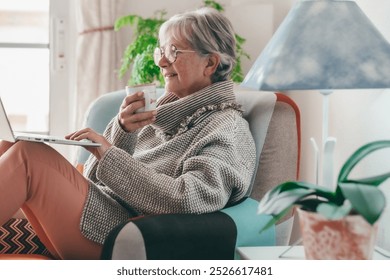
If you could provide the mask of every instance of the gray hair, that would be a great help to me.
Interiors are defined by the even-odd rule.
[[[220,63],[212,77],[212,82],[215,82],[228,80],[236,62],[236,52],[235,54],[236,45],[235,34],[231,23],[223,14],[212,8],[207,7],[173,16],[160,27],[159,35],[168,35],[172,36],[177,40],[185,39],[194,50],[202,56],[206,56],[213,53],[219,55],[220,59]]]

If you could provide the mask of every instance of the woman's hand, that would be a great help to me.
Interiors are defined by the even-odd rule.
[[[88,151],[92,153],[98,160],[100,160],[106,152],[112,145],[113,144],[109,143],[105,137],[99,134],[92,129],[90,128],[86,128],[82,129],[65,136],[66,139],[74,140],[78,141],[86,139],[90,140],[94,142],[99,143],[102,145],[98,147],[85,147]]]
[[[156,120],[156,116],[157,112],[156,110],[144,112],[136,113],[136,109],[137,110],[145,106],[145,100],[142,92],[137,92],[133,94],[126,96],[122,102],[118,116],[118,121],[122,128],[127,132],[133,132],[140,128],[141,128],[152,123]]]

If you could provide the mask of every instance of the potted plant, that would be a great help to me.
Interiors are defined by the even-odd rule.
[[[129,25],[133,27],[134,31],[133,37],[135,38],[126,48],[123,55],[121,67],[119,71],[119,77],[123,78],[126,73],[131,69],[131,74],[128,83],[130,85],[144,84],[154,82],[163,83],[163,78],[158,67],[154,63],[153,54],[154,50],[158,45],[158,32],[160,27],[165,20],[164,17],[167,12],[159,10],[155,12],[154,17],[146,18],[136,15],[127,15],[116,20],[114,28],[117,31],[125,26]]]
[[[262,231],[274,224],[294,207],[298,205],[298,212],[305,254],[307,259],[370,259],[373,253],[377,230],[377,222],[381,216],[386,204],[385,196],[378,186],[390,177],[390,173],[383,174],[367,178],[357,179],[350,179],[349,175],[353,168],[364,158],[369,154],[380,149],[390,148],[390,140],[382,140],[369,143],[361,147],[350,156],[342,167],[337,180],[336,190],[330,190],[320,186],[304,182],[285,182],[266,193],[258,206],[258,213],[271,215],[272,219],[264,227]]]
[[[127,84],[132,85],[148,83],[153,82],[163,86],[164,81],[159,69],[154,63],[153,54],[154,49],[158,46],[158,32],[160,27],[165,21],[166,12],[162,10],[159,10],[155,12],[153,17],[148,18],[144,18],[138,15],[129,15],[118,18],[115,23],[115,30],[117,31],[125,26],[130,25],[134,31],[133,37],[135,38],[127,47],[124,52],[121,67],[119,71],[119,77],[123,78],[126,73],[131,69],[130,78]],[[243,79],[243,75],[241,65],[241,61],[243,57],[249,58],[249,56],[242,47],[246,40],[235,33],[237,44],[236,50],[237,54],[237,58],[236,65],[232,73],[232,80],[236,82],[241,82]],[[204,6],[212,7],[221,12],[224,11],[223,6],[213,0],[204,0]]]

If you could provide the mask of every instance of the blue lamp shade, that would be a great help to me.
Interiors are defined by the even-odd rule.
[[[243,81],[242,86],[267,91],[304,90],[361,89],[374,88],[390,88],[390,45],[354,1],[322,1],[305,1],[295,4],[272,38],[258,58]]]

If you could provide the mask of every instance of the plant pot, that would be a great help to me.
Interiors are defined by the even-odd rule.
[[[372,259],[372,257],[376,241],[378,226],[377,222],[374,226],[371,225],[359,215],[351,215],[339,220],[330,220],[319,214],[298,209],[298,212],[303,243],[306,259],[339,260],[357,260]]]

